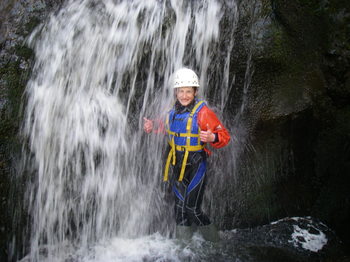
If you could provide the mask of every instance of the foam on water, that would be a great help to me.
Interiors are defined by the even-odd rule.
[[[124,238],[116,237],[108,240],[104,240],[88,249],[82,248],[75,249],[67,244],[64,254],[55,252],[60,252],[56,245],[52,250],[52,255],[49,259],[47,255],[49,247],[45,246],[41,247],[40,251],[39,260],[45,262],[67,261],[82,262],[122,262],[126,261],[130,262],[149,261],[170,261],[174,262],[189,261],[201,261],[205,260],[205,256],[202,250],[205,245],[206,253],[214,252],[211,244],[206,243],[200,235],[196,234],[193,235],[192,239],[184,242],[176,239],[172,239],[162,236],[158,233],[150,235],[136,238]],[[21,260],[21,262],[25,262],[30,261],[30,255]]]

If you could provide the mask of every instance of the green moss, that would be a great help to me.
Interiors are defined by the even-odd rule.
[[[1,229],[0,236],[0,261],[8,260],[8,244],[13,241],[14,235],[18,234],[16,243],[24,243],[24,239],[20,235],[25,224],[15,218],[15,213],[20,212],[17,205],[20,205],[20,201],[23,197],[23,185],[21,181],[14,182],[14,175],[18,166],[18,160],[21,153],[22,143],[18,135],[22,119],[21,115],[22,99],[25,88],[30,75],[31,70],[30,66],[23,67],[24,64],[30,65],[33,58],[33,50],[32,50],[20,42],[20,38],[28,36],[40,22],[39,15],[40,10],[32,13],[29,22],[24,25],[21,19],[22,24],[15,25],[16,31],[14,32],[19,38],[14,40],[17,44],[11,50],[5,49],[6,56],[2,58],[0,70],[0,96],[1,100],[0,117],[0,197],[1,200],[0,207],[0,225]],[[20,244],[15,252],[20,255],[22,248]],[[15,228],[12,223],[17,220]],[[38,14],[38,18],[33,16]],[[23,216],[22,220],[26,219]]]
[[[286,63],[289,59],[290,51],[291,51],[288,45],[286,45],[286,40],[285,33],[278,27],[274,29],[272,35],[272,43],[270,53],[273,59],[279,62],[283,62]]]
[[[9,230],[10,230],[11,221],[9,221],[9,211],[7,202],[11,180],[11,175],[13,175],[14,164],[13,162],[14,156],[19,154],[21,145],[17,136],[20,123],[19,111],[21,100],[21,98],[25,84],[21,79],[23,79],[23,73],[19,66],[19,62],[11,62],[0,69],[0,77],[3,81],[5,87],[0,90],[6,93],[1,95],[7,103],[2,108],[0,112],[0,174],[2,178],[0,181],[0,198],[7,200],[1,202],[1,208],[2,212],[1,219],[1,226],[5,228],[5,231],[0,234],[1,238],[1,246],[5,248],[6,246],[6,240],[7,234],[10,234]],[[0,257],[5,256],[6,250],[2,249],[0,252]]]
[[[3,146],[2,150],[9,151],[5,148],[12,148],[16,151],[20,142],[18,141],[17,136],[21,120],[21,114],[20,110],[21,106],[23,93],[29,77],[29,73],[28,70],[22,69],[20,65],[22,60],[29,61],[33,56],[33,51],[28,47],[17,45],[13,50],[18,57],[18,60],[9,62],[0,69],[0,77],[3,81],[3,85],[2,92],[4,92],[1,96],[5,98],[6,103],[0,113],[0,139]]]
[[[271,4],[271,0],[261,0],[261,5],[262,3],[261,10],[261,17],[267,17],[272,15],[273,11]]]
[[[35,17],[31,17],[29,21],[25,26],[26,31],[31,32],[33,31],[35,27],[39,25],[41,22],[41,20],[37,17],[33,16]]]
[[[23,58],[27,60],[32,58],[34,54],[34,53],[32,49],[27,47],[28,46],[20,45],[16,45],[15,48],[15,52],[18,56]]]
[[[13,62],[9,63],[6,67],[2,69],[0,74],[1,78],[5,80],[5,82],[7,93],[7,99],[8,105],[7,110],[7,114],[6,118],[9,118],[15,120],[18,116],[20,106],[21,98],[23,92],[25,87],[25,83],[23,77],[23,70],[20,68],[18,60],[17,62]]]

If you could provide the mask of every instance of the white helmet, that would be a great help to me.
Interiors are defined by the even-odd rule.
[[[195,72],[190,69],[186,68],[183,68],[179,69],[175,72],[174,77],[173,88],[186,87],[199,87],[199,82],[198,77]]]

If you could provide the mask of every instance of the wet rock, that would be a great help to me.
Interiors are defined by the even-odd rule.
[[[231,250],[241,261],[248,261],[250,262],[257,261],[261,262],[266,261],[288,261],[292,262],[301,261],[341,261],[346,258],[343,249],[342,244],[333,231],[324,224],[310,217],[294,217],[290,218],[285,218],[271,223],[267,225],[249,229],[236,229],[232,231],[227,231],[223,232],[224,244],[227,250]]]
[[[225,180],[226,184],[214,189],[220,199],[224,195],[232,200],[221,217],[225,217],[224,228],[249,227],[264,224],[272,220],[291,215],[305,216],[310,214],[324,221],[335,230],[338,236],[349,245],[348,236],[350,232],[349,221],[350,216],[349,195],[350,180],[348,175],[350,171],[350,143],[348,119],[349,115],[349,60],[349,30],[350,6],[348,1],[297,1],[276,0],[272,1],[255,1],[249,5],[246,1],[242,1],[240,13],[240,28],[236,31],[237,46],[239,61],[231,61],[236,68],[245,69],[236,72],[236,85],[240,85],[240,77],[244,78],[248,65],[240,65],[251,54],[251,70],[254,71],[247,93],[247,103],[244,116],[240,121],[239,126],[244,126],[249,138],[247,144],[241,145],[237,142],[237,152],[241,147],[245,148],[235,165],[237,175],[231,185],[227,185],[233,178],[228,176]],[[229,112],[239,112],[233,106],[239,103],[233,98]],[[234,131],[238,139],[244,139],[237,127]]]

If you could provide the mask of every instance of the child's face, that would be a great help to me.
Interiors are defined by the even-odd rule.
[[[181,87],[176,89],[176,97],[178,101],[179,101],[182,106],[186,106],[188,105],[194,100],[197,93],[193,87]]]

